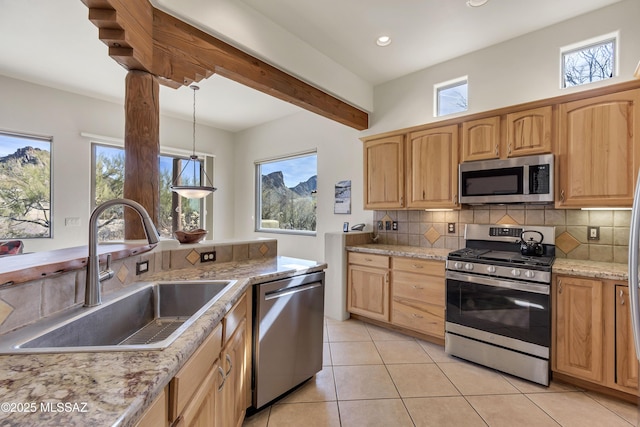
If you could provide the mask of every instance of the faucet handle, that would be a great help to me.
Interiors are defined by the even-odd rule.
[[[99,271],[98,281],[101,282],[110,278],[114,277],[114,272],[111,268],[112,254],[108,252],[106,262],[106,267],[103,271]]]

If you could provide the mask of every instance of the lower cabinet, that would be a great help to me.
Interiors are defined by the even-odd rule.
[[[391,299],[392,303],[391,320],[392,324],[444,339],[445,305],[444,263],[439,261],[394,257],[392,261],[392,270]]]
[[[172,427],[226,427],[241,426],[244,420],[245,409],[249,406],[247,385],[248,375],[248,361],[250,345],[248,338],[247,329],[250,298],[245,294],[235,305],[171,381],[168,387],[169,392],[168,419]]]
[[[601,387],[636,395],[638,394],[638,364],[635,356],[628,303],[628,284],[614,281],[570,276],[556,276],[554,283],[554,331],[555,336],[552,363],[553,371],[562,374],[564,379],[573,378]]]
[[[167,416],[168,406],[168,395],[167,388],[165,388],[144,413],[139,421],[135,425],[135,427],[165,427],[169,426],[169,421]]]
[[[348,255],[348,280],[347,311],[358,316],[382,322],[404,330],[411,331],[433,338],[438,342],[444,340],[444,325],[445,295],[444,262],[432,260],[351,252]]]

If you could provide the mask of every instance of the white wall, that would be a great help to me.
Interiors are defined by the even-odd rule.
[[[1,76],[0,78],[0,130],[34,134],[53,137],[52,152],[53,182],[53,202],[52,207],[53,239],[25,239],[25,251],[38,251],[85,245],[88,241],[88,220],[90,213],[91,171],[91,139],[80,136],[83,132],[122,140],[124,136],[124,106]],[[234,189],[233,169],[228,160],[233,158],[232,134],[204,126],[197,126],[197,150],[216,156],[214,182],[219,189],[214,195],[214,234],[217,239],[232,238],[234,233],[232,226]],[[162,116],[160,120],[160,146],[192,151],[192,122]],[[80,227],[65,227],[66,217],[80,217]]]
[[[441,120],[433,117],[433,85],[441,82],[468,75],[469,87],[469,114],[551,97],[633,79],[633,74],[640,58],[640,26],[637,21],[640,16],[640,0],[627,0],[544,29],[455,59],[411,74],[378,86],[374,90],[374,112],[370,119],[371,128],[363,133],[369,135]],[[619,76],[602,83],[595,83],[576,88],[560,89],[560,48],[575,43],[619,30]]]
[[[362,143],[358,140],[359,132],[350,128],[305,111],[236,134],[235,167],[236,188],[235,209],[235,228],[237,237],[274,237],[278,239],[278,251],[280,255],[319,260],[324,259],[324,233],[331,231],[342,231],[343,222],[368,224],[367,230],[372,230],[373,211],[363,211],[363,184]],[[317,148],[318,158],[317,235],[313,237],[279,234],[254,232],[255,194],[254,190],[255,170],[254,161],[306,151]],[[350,215],[333,213],[335,184],[342,180],[352,180],[352,210]]]

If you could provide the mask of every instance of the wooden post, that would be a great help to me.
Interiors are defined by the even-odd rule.
[[[124,197],[138,202],[147,210],[154,223],[158,226],[159,210],[159,83],[153,75],[144,71],[130,70],[126,77],[125,100],[125,168]],[[145,233],[137,213],[131,209],[125,208],[125,239],[145,239]]]

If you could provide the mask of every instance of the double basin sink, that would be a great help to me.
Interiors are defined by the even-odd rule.
[[[168,346],[211,307],[236,281],[232,280],[213,280],[207,281],[163,282],[142,282],[110,295],[102,304],[94,307],[76,307],[44,319],[3,336],[0,345],[0,354],[82,352],[140,350],[162,350]]]

